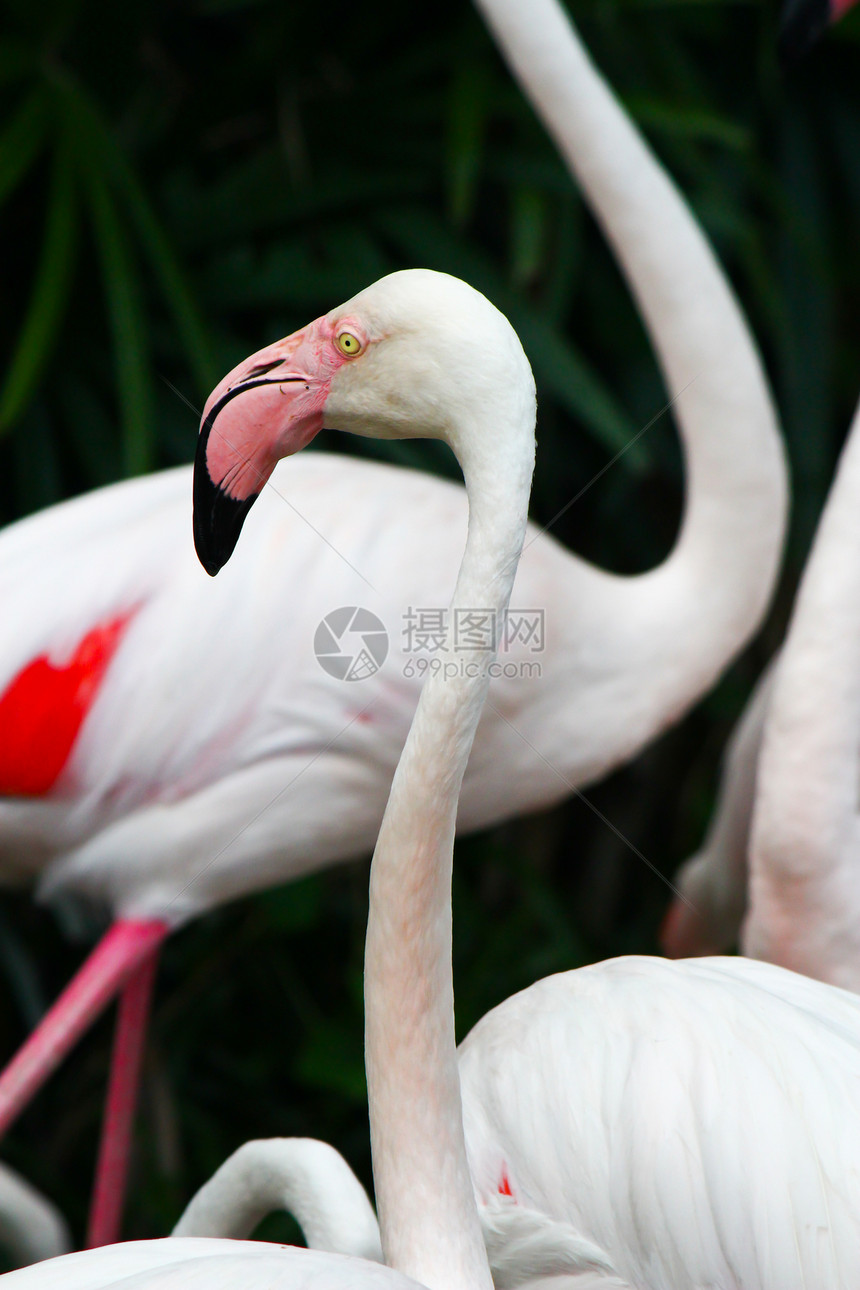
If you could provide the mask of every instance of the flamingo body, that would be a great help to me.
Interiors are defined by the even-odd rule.
[[[764,963],[715,958],[673,963],[647,958],[623,958],[547,978],[502,1003],[479,1022],[461,1046],[459,1063],[470,1164],[479,1201],[541,1213],[548,1218],[547,1242],[557,1243],[557,1224],[564,1224],[572,1238],[592,1242],[614,1273],[638,1287],[743,1286],[747,1290],[851,1287],[860,1280],[860,1100],[860,1000],[848,993]]]
[[[220,901],[370,850],[422,681],[427,651],[408,652],[408,622],[415,609],[443,610],[465,535],[467,512],[462,488],[413,472],[315,453],[298,459],[286,477],[279,470],[248,521],[244,555],[212,585],[187,550],[188,469],[119,484],[26,520],[0,536],[0,591],[7,605],[40,591],[35,611],[9,615],[27,628],[9,632],[0,664],[0,705],[17,714],[6,757],[13,786],[17,750],[44,746],[41,713],[49,698],[76,733],[50,783],[0,802],[0,855],[7,880],[41,874],[44,891],[80,891],[126,918],[164,918],[174,924]],[[654,704],[649,696],[635,709],[636,688],[617,650],[596,644],[614,580],[567,554],[551,538],[535,531],[516,586],[524,609],[546,610],[544,648],[516,639],[502,657],[524,677],[497,679],[467,779],[460,821],[469,830],[558,799],[646,739]],[[388,629],[390,653],[377,675],[351,684],[326,674],[314,654],[314,635],[327,612],[356,602],[377,614]],[[560,592],[576,600],[575,584],[589,603],[594,632],[571,640]],[[583,691],[564,732],[547,720],[559,690],[574,685]],[[398,561],[382,551],[373,515],[388,514]],[[433,560],[412,560],[415,539],[435,531]],[[17,697],[44,687],[34,713],[22,709]],[[613,730],[595,720],[599,707],[617,712]],[[296,591],[279,599],[268,588],[287,584]],[[93,663],[84,686],[79,678],[84,655]],[[258,824],[226,843],[264,807]],[[511,770],[510,783],[497,776],[500,757]],[[295,789],[276,792],[293,774]],[[18,788],[31,772],[18,769]]]
[[[658,959],[628,957],[544,979],[498,1006],[479,1022],[458,1049],[466,1141],[480,1219],[496,1290],[513,1290],[543,1277],[600,1275],[622,1284],[679,1287],[698,1284],[730,1285],[733,1274],[745,1288],[850,1287],[860,1275],[860,1180],[853,1166],[860,1142],[860,1002],[856,997],[767,964],[719,957],[671,964]],[[238,1211],[260,1217],[274,1207],[296,1211],[294,1143],[245,1143],[191,1202],[175,1234],[247,1235],[248,1223],[234,1224]],[[367,1199],[345,1162],[330,1148],[314,1143],[337,1176],[337,1186],[320,1186],[313,1175],[302,1190],[318,1226],[335,1230],[342,1252],[364,1255],[366,1232],[378,1237]],[[311,1226],[299,1220],[314,1248],[335,1248]],[[349,1222],[354,1195],[362,1198],[361,1223]]]
[[[0,708],[17,712],[6,757],[8,785],[32,775],[38,759],[17,761],[14,750],[45,747],[41,715],[49,696],[74,734],[58,771],[59,745],[54,743],[50,785],[0,801],[0,860],[6,881],[40,876],[44,893],[74,890],[128,918],[159,918],[176,924],[222,901],[370,850],[430,656],[408,626],[418,610],[443,611],[465,533],[467,512],[463,488],[410,471],[321,454],[306,454],[273,477],[248,522],[243,554],[212,586],[187,550],[187,468],[113,486],[25,520],[0,536],[0,590],[13,624],[0,649]],[[515,639],[500,657],[517,675],[495,679],[465,782],[458,822],[467,831],[554,802],[634,753],[680,705],[667,676],[653,687],[641,681],[650,664],[661,671],[662,632],[643,635],[649,579],[616,579],[565,552],[551,537],[532,529],[514,589],[514,610],[543,611],[544,640]],[[389,654],[378,674],[350,684],[326,674],[313,652],[316,629],[330,611],[356,603],[376,613],[388,631]],[[616,619],[625,591],[640,610],[626,630]],[[413,558],[415,542],[433,531],[433,560]],[[381,546],[374,516],[387,514],[393,546]],[[33,713],[21,710],[17,695],[45,688]],[[84,656],[93,665],[83,684],[80,676]]]
[[[804,572],[784,644],[755,691],[730,743],[713,823],[700,853],[682,866],[677,882],[693,909],[676,900],[664,923],[664,947],[670,952],[700,952],[715,937],[729,945],[737,933],[744,953],[860,993],[860,900],[857,893],[860,844],[857,792],[860,773],[856,736],[860,722],[860,525],[857,520],[860,495],[860,408],[846,440]]]
[[[265,1290],[415,1290],[425,1290],[417,1282],[377,1263],[352,1259],[339,1255],[261,1242],[184,1237],[130,1242],[77,1253],[5,1275],[8,1290],[91,1290],[175,1290]]]

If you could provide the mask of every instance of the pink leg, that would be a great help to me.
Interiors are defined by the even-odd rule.
[[[88,1227],[87,1249],[118,1241],[125,1196],[134,1118],[136,1108],[145,1038],[159,951],[158,944],[129,979],[120,997],[111,1065],[111,1071]]]
[[[0,1136],[7,1130],[81,1036],[137,968],[166,937],[169,927],[159,920],[143,921],[117,921],[110,928],[73,979],[0,1076]]]

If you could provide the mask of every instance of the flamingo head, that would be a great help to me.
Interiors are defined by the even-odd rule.
[[[461,458],[469,450],[471,428],[479,421],[503,426],[534,409],[534,385],[525,355],[510,324],[482,295],[456,278],[427,270],[407,270],[391,274],[297,332],[251,355],[228,374],[207,399],[202,418],[194,471],[194,536],[198,555],[206,571],[215,575],[231,556],[248,512],[279,460],[304,448],[324,426],[378,438],[438,437],[449,443]],[[511,399],[523,405],[511,414]]]

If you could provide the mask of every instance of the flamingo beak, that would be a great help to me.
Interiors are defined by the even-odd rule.
[[[294,454],[309,443],[321,428],[329,381],[320,360],[321,344],[318,322],[255,353],[230,372],[209,396],[203,411],[194,467],[193,504],[195,549],[204,568],[213,577],[231,557],[247,515],[280,458]]]

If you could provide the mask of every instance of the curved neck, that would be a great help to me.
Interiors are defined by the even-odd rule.
[[[828,866],[839,864],[846,850],[839,845],[848,830],[856,827],[860,765],[857,730],[860,725],[860,408],[857,409],[800,585],[789,630],[775,673],[758,770],[751,862],[754,877],[769,875],[776,887],[795,877],[819,884]]]
[[[172,1232],[174,1236],[217,1237],[239,1239],[249,1238],[259,1223],[272,1212],[284,1211],[293,1215],[302,1229],[308,1248],[378,1260],[382,1259],[376,1218],[366,1192],[339,1153],[328,1144],[310,1139],[274,1139],[246,1142],[226,1160],[207,1183],[195,1194]]]
[[[677,689],[699,689],[754,630],[770,597],[782,548],[787,508],[787,471],[773,407],[755,346],[733,294],[690,210],[595,68],[557,0],[475,0],[525,92],[584,191],[615,252],[641,312],[661,366],[681,436],[686,465],[687,491],[682,529],[673,552],[661,567],[641,579],[619,579],[606,591],[617,600],[619,619],[629,628],[631,620],[643,623],[639,646],[658,633],[662,641],[682,632],[685,643],[682,663],[674,650],[670,662]],[[703,614],[701,596],[687,594],[707,578],[707,612]]]
[[[469,497],[470,515],[466,547],[449,613],[447,640],[438,671],[428,677],[395,776],[372,864],[365,968],[366,1058],[376,1200],[386,1263],[434,1290],[491,1290],[492,1285],[465,1151],[454,1026],[451,951],[451,883],[454,831],[459,791],[488,686],[487,667],[496,650],[457,648],[453,630],[470,610],[501,617],[506,610],[525,530],[534,448],[534,395],[517,411],[495,412],[481,439],[493,453],[458,453]]]

